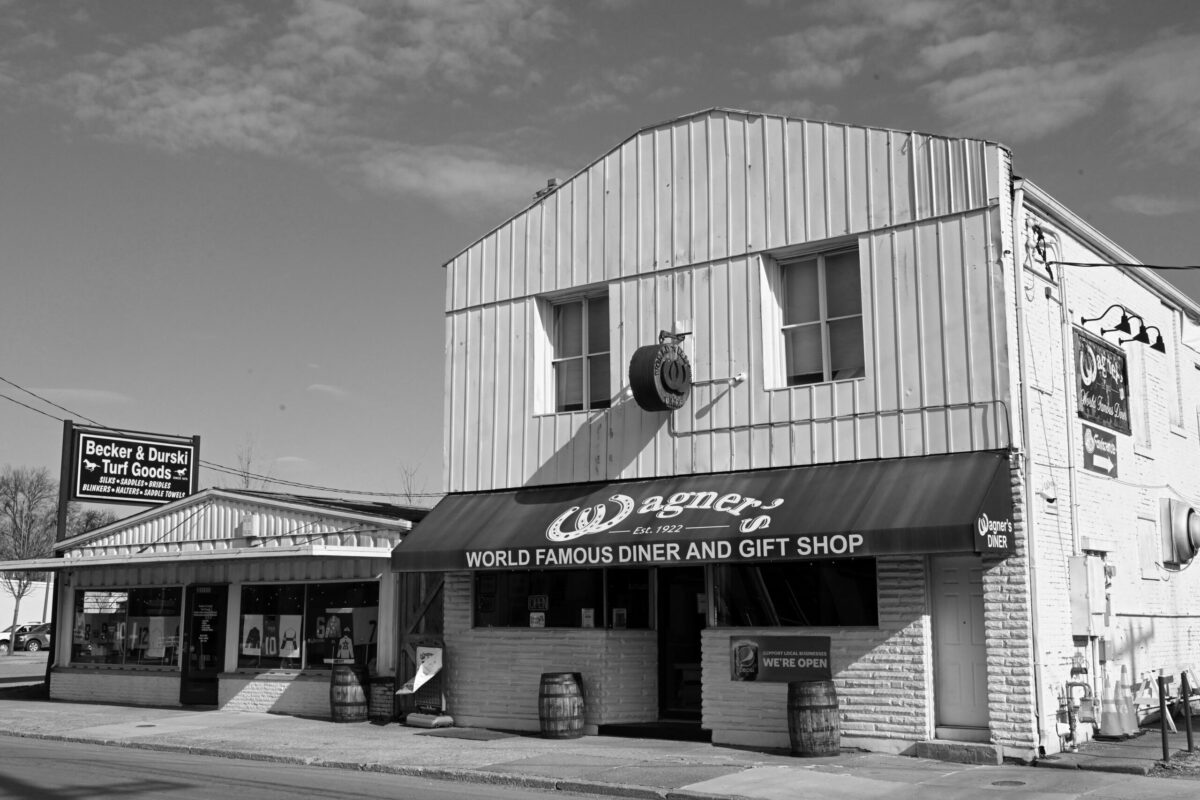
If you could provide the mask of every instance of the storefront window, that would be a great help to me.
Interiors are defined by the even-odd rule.
[[[878,622],[876,559],[862,559],[719,566],[714,571],[714,591],[718,625],[756,627],[837,627],[876,626]]]
[[[649,569],[601,570],[600,569],[497,572],[479,572],[475,574],[475,605],[474,624],[478,627],[558,627],[569,628],[612,627],[649,628]],[[605,605],[606,589],[608,601]]]
[[[354,663],[366,666],[376,657],[378,610],[378,582],[373,582],[251,585],[242,587],[242,610],[239,633],[238,664],[239,668],[330,669],[334,663]]]
[[[127,665],[153,665],[178,667],[178,650],[181,618],[182,590],[179,586],[98,591],[76,591],[71,656],[72,663],[97,663]]]

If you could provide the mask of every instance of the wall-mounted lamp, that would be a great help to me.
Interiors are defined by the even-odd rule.
[[[1151,349],[1165,354],[1166,350],[1160,329],[1156,326],[1147,326],[1143,328],[1143,332],[1147,332],[1150,328],[1156,330],[1156,336],[1154,342],[1150,345]]]
[[[1124,344],[1130,342],[1138,342],[1144,344],[1150,344],[1150,341],[1144,321],[1139,316],[1140,328],[1137,334],[1125,339],[1119,339],[1117,344]]]
[[[1100,332],[1102,334],[1113,331],[1118,331],[1127,334],[1132,334],[1132,329],[1130,323],[1130,316],[1138,316],[1122,305],[1120,304],[1113,304],[1100,315],[1093,318],[1081,318],[1080,324],[1085,325],[1090,322],[1102,320],[1111,311],[1118,308],[1122,310],[1122,316],[1120,322],[1113,328],[1106,329],[1102,328]]]
[[[1101,320],[1115,309],[1120,309],[1122,313],[1120,321],[1113,327],[1100,329],[1101,335],[1111,332],[1117,332],[1128,335],[1129,338],[1119,339],[1117,343],[1122,344],[1130,342],[1137,342],[1148,345],[1153,350],[1162,353],[1166,351],[1161,332],[1157,326],[1148,326],[1142,317],[1121,304],[1111,304],[1100,316],[1092,318],[1081,318],[1080,324],[1085,325],[1090,322]],[[1139,323],[1139,332],[1133,335],[1132,322],[1135,318]],[[1152,344],[1148,331],[1153,328],[1156,332],[1156,337]]]

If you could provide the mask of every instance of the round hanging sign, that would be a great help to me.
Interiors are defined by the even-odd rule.
[[[634,399],[641,408],[648,411],[672,411],[680,408],[689,397],[692,383],[690,362],[680,346],[670,343],[639,347],[633,354],[629,369],[629,377]]]

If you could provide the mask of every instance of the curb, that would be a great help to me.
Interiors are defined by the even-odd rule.
[[[534,775],[436,767],[396,766],[383,764],[324,760],[254,752],[235,752],[217,748],[135,741],[100,739],[67,735],[20,732],[0,730],[2,736],[69,743],[119,747],[137,750],[178,753],[268,763],[288,764],[355,771],[362,771],[441,781],[580,793],[637,800],[749,800],[738,795],[716,795],[679,789],[658,788],[586,780],[554,778]]]

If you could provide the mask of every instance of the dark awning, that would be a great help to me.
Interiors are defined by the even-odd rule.
[[[392,569],[402,571],[690,564],[930,553],[983,553],[1006,555],[1014,552],[1012,491],[1007,453],[998,452],[966,453],[640,480],[565,485],[449,495],[392,550]]]

